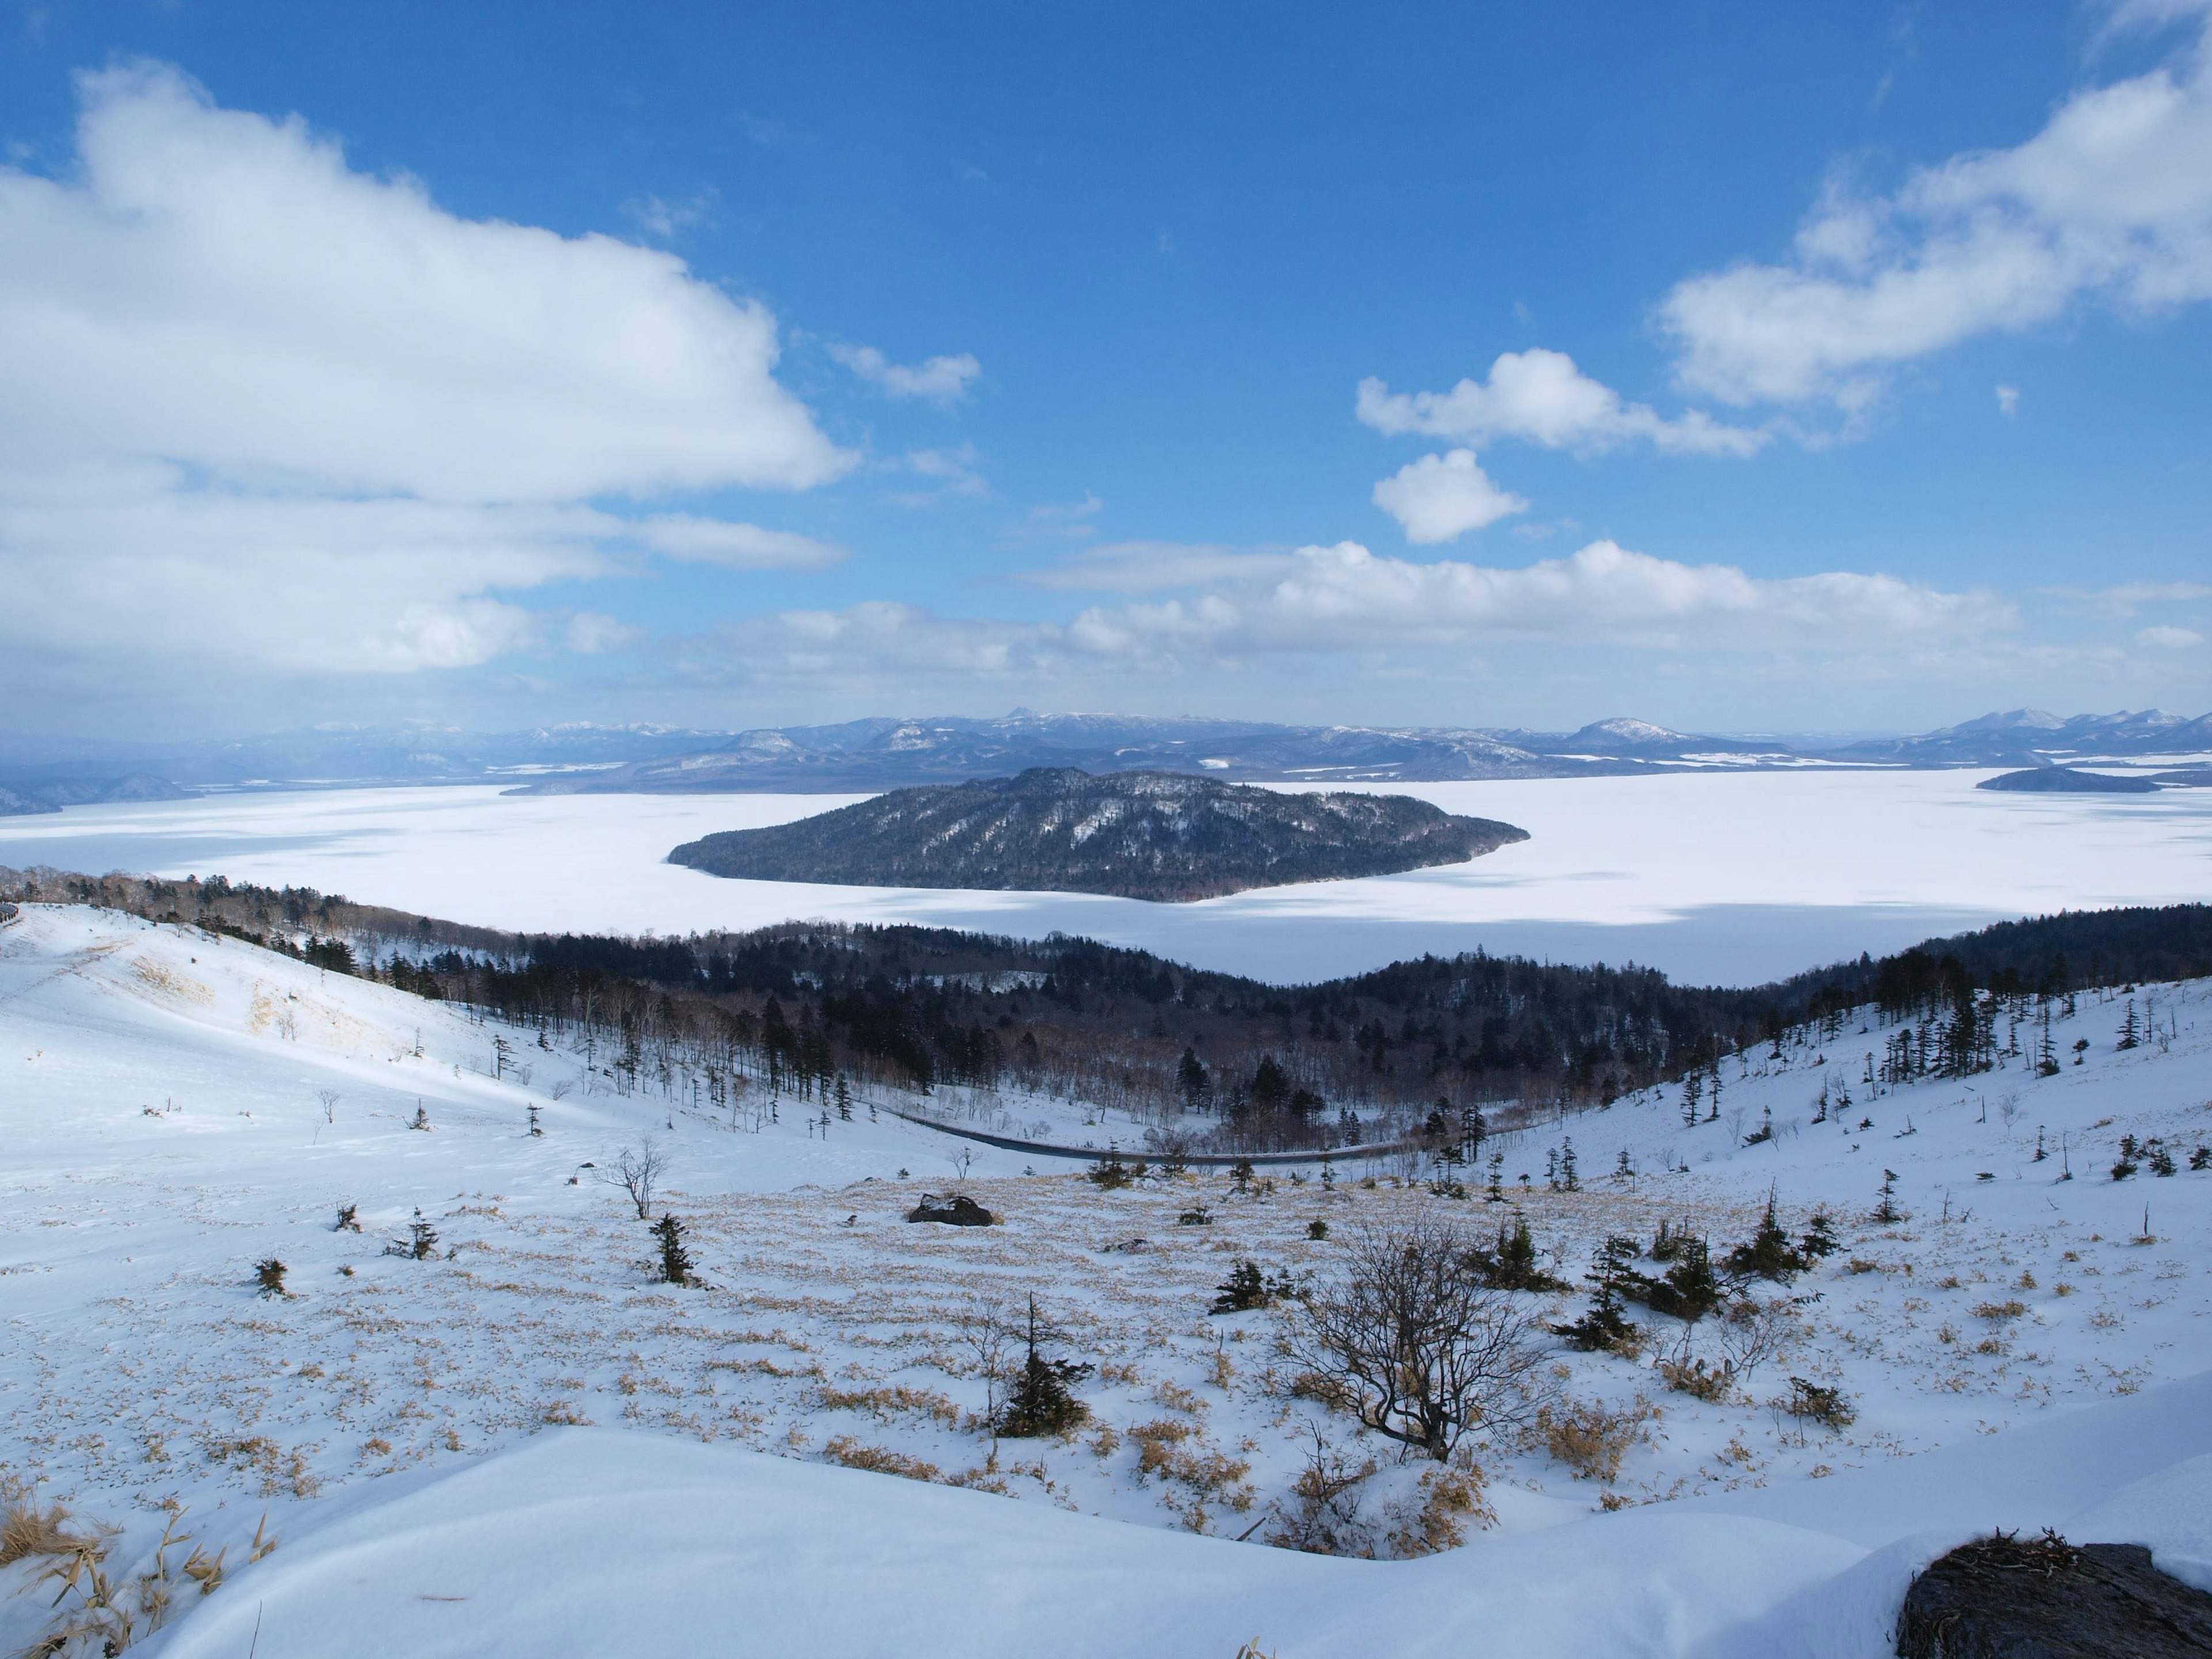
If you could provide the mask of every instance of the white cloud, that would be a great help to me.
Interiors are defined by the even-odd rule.
[[[1595,453],[1634,442],[1649,442],[1664,453],[1750,456],[1770,440],[1766,432],[1723,425],[1697,410],[1668,420],[1646,405],[1626,403],[1616,392],[1582,374],[1570,356],[1538,348],[1499,355],[1484,382],[1464,378],[1447,392],[1393,393],[1381,380],[1370,377],[1359,382],[1356,404],[1358,419],[1387,435],[1418,434],[1481,445],[1500,439],[1516,439],[1550,447]]]
[[[1464,448],[1420,458],[1375,485],[1371,500],[1399,521],[1409,543],[1432,544],[1453,540],[1467,531],[1482,528],[1503,517],[1527,511],[1529,504],[1525,499],[1499,489],[1479,465],[1474,451]]]
[[[759,304],[732,300],[661,251],[445,213],[416,181],[363,175],[301,122],[220,109],[177,71],[143,63],[81,78],[76,164],[55,178],[0,167],[0,557],[13,621],[46,652],[122,666],[141,685],[163,659],[220,659],[228,674],[390,672],[471,665],[536,641],[538,624],[499,593],[611,573],[656,532],[582,504],[594,497],[732,485],[804,489],[853,465],[776,380],[777,324]]]
[[[2138,317],[2212,297],[2212,54],[2201,37],[2172,62],[2144,74],[2068,96],[2038,134],[2015,148],[1965,153],[1915,173],[1890,197],[1864,196],[1836,181],[1798,234],[1793,258],[1778,264],[1746,264],[1679,283],[1660,307],[1659,324],[1677,346],[1676,377],[1683,387],[1737,404],[1826,398],[1854,411],[1878,395],[1889,368],[1985,332],[2021,331],[2054,320],[2079,301],[2100,301]],[[2136,25],[2208,13],[2203,6],[2162,3],[2122,8],[2120,21]]]
[[[1811,659],[1871,665],[1939,662],[2001,645],[2015,620],[2011,606],[1987,592],[1948,592],[1884,575],[1836,571],[1796,578],[1758,579],[1733,566],[1686,566],[1599,541],[1569,556],[1510,568],[1382,557],[1352,542],[1277,554],[1133,544],[1087,555],[1057,571],[1030,574],[1046,586],[1196,589],[1166,600],[1087,608],[1066,623],[952,618],[906,605],[878,601],[836,611],[788,611],[725,630],[726,670],[741,676],[896,685],[923,678],[1077,679],[1109,665],[1152,674],[1249,663],[1268,656],[1476,648],[1518,641],[1560,647],[1723,654],[1730,663]]]
[[[1118,654],[1364,649],[1452,644],[1486,636],[1542,636],[1588,644],[1612,641],[1662,647],[1891,649],[2010,627],[2012,609],[1987,593],[1948,593],[1885,575],[1838,572],[1784,579],[1757,579],[1732,566],[1687,566],[1596,541],[1570,556],[1516,568],[1380,558],[1356,543],[1299,549],[1287,574],[1183,601],[1085,611],[1068,629],[1069,639],[1084,650]]]
[[[891,601],[868,601],[838,611],[790,611],[734,629],[732,636],[752,672],[798,676],[865,678],[886,672],[906,676],[996,676],[1034,664],[1040,645],[1049,641],[1054,630],[1024,624],[942,617],[917,607]]]
[[[2017,387],[2000,384],[1995,387],[1995,397],[2000,413],[2008,419],[2016,417],[2021,395]]]
[[[568,649],[579,654],[592,655],[626,648],[643,638],[642,631],[601,612],[578,612],[570,618],[564,633]]]
[[[831,356],[863,380],[893,399],[927,401],[945,408],[964,400],[981,370],[980,362],[970,354],[933,356],[917,366],[894,364],[874,347],[832,344],[827,348]]]
[[[846,556],[842,548],[796,533],[769,530],[749,524],[670,514],[655,516],[636,522],[630,533],[643,545],[678,560],[741,569],[789,568],[819,569],[838,563]]]
[[[2141,629],[2136,636],[2143,643],[2157,647],[2169,649],[2183,649],[2202,645],[2204,641],[2204,635],[2191,629],[2178,626],[2159,625]]]

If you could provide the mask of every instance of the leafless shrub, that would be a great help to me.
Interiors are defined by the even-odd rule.
[[[993,1426],[998,1423],[1012,1355],[1020,1339],[1020,1327],[1004,1304],[994,1297],[974,1297],[952,1319],[955,1340],[973,1361],[974,1370],[984,1383],[986,1398],[983,1423]]]
[[[1759,1366],[1779,1355],[1802,1334],[1803,1327],[1795,1308],[1784,1297],[1762,1303],[1746,1296],[1729,1304],[1716,1324],[1717,1339],[1727,1364],[1737,1376],[1749,1378]]]
[[[1481,1425],[1523,1424],[1532,1414],[1542,1355],[1536,1340],[1537,1322],[1510,1291],[1488,1288],[1480,1280],[1474,1248],[1453,1223],[1423,1217],[1406,1224],[1364,1227],[1354,1236],[1337,1277],[1302,1294],[1286,1319],[1284,1344],[1296,1364],[1333,1384],[1364,1426],[1441,1462],[1449,1458],[1464,1434]]]
[[[604,1184],[620,1188],[626,1194],[640,1220],[650,1220],[656,1189],[667,1172],[668,1158],[664,1148],[652,1136],[646,1136],[636,1145],[622,1147],[611,1165],[594,1170],[595,1178]]]
[[[1306,1454],[1305,1466],[1291,1488],[1292,1503],[1274,1505],[1277,1524],[1266,1538],[1274,1547],[1312,1553],[1342,1556],[1368,1556],[1374,1551],[1373,1528],[1360,1514],[1364,1486],[1377,1471],[1371,1458],[1354,1466],[1328,1439],[1317,1424],[1306,1425],[1314,1443]]]

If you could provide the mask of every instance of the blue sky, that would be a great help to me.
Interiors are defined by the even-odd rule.
[[[1741,731],[1923,727],[1997,707],[2211,707],[2212,99],[2202,3],[2124,5],[1066,8],[18,6],[0,56],[0,569],[31,625],[0,668],[19,731],[258,730],[313,719],[649,720],[716,726],[1028,706],[1395,723],[1571,726],[1612,713]]]

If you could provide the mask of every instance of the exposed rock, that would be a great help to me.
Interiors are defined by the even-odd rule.
[[[996,1224],[996,1217],[984,1206],[963,1194],[944,1196],[924,1194],[916,1206],[908,1213],[906,1219],[910,1223],[930,1222],[958,1226],[989,1226]]]
[[[2027,1540],[2001,1532],[1961,1547],[1931,1565],[1912,1581],[1900,1615],[1896,1651],[1902,1659],[2168,1659],[2212,1655],[2212,1596],[2156,1570],[2148,1550],[2138,1545],[2094,1544],[2075,1547],[2047,1530],[2041,1539]]]

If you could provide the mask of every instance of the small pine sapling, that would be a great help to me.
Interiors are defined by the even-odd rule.
[[[1774,1190],[1771,1188],[1763,1216],[1751,1240],[1731,1249],[1725,1262],[1729,1272],[1741,1276],[1756,1276],[1784,1284],[1808,1267],[1808,1261],[1792,1245],[1778,1222]]]
[[[1563,1140],[1559,1159],[1559,1182],[1561,1190],[1569,1193],[1579,1192],[1581,1188],[1577,1156],[1570,1137]]]
[[[544,1133],[540,1122],[540,1109],[535,1103],[526,1106],[527,1133],[530,1138],[541,1138]]]
[[[1208,1310],[1210,1315],[1235,1314],[1268,1307],[1273,1297],[1263,1272],[1255,1261],[1246,1260],[1235,1263]]]
[[[289,1295],[284,1282],[288,1267],[280,1261],[272,1257],[259,1261],[256,1267],[256,1282],[259,1295],[264,1298],[284,1299]]]
[[[386,1255],[419,1261],[428,1259],[434,1254],[439,1237],[434,1227],[427,1220],[419,1207],[414,1211],[414,1220],[410,1224],[409,1237],[406,1240],[388,1244],[384,1251]]]
[[[333,1231],[351,1231],[358,1233],[362,1231],[357,1217],[357,1205],[352,1202],[338,1205]]]
[[[1684,1233],[1677,1234],[1675,1257],[1663,1277],[1655,1280],[1639,1275],[1632,1285],[1624,1285],[1624,1293],[1633,1295],[1655,1312],[1693,1323],[1721,1304],[1724,1293],[1711,1265],[1705,1239]]]
[[[691,1284],[693,1279],[694,1265],[684,1243],[682,1224],[672,1213],[665,1212],[651,1229],[657,1241],[659,1258],[659,1273],[662,1282],[681,1285]]]
[[[1309,1223],[1306,1236],[1310,1241],[1318,1242],[1326,1240],[1329,1235],[1329,1226],[1326,1220],[1316,1219]]]
[[[1087,1174],[1087,1179],[1103,1191],[1114,1191],[1130,1185],[1133,1179],[1132,1174],[1116,1150],[1110,1149],[1103,1160],[1097,1162]]]
[[[2212,1168],[2212,1146],[2201,1145],[2190,1154],[2189,1165],[2190,1170],[2202,1172]]]
[[[1011,1438],[1063,1435],[1080,1425],[1089,1415],[1088,1408],[1072,1393],[1072,1385],[1093,1370],[1092,1364],[1045,1358],[1042,1345],[1061,1340],[1060,1334],[1040,1316],[1034,1295],[1029,1297],[1024,1333],[1024,1360],[1011,1382],[995,1427],[1000,1435]]]
[[[1808,1224],[1808,1230],[1798,1243],[1797,1252],[1808,1265],[1835,1253],[1840,1247],[1840,1241],[1836,1237],[1832,1221],[1825,1211],[1816,1211]]]
[[[1636,1278],[1633,1267],[1639,1252],[1635,1239],[1618,1235],[1607,1237],[1594,1256],[1592,1268],[1585,1277],[1593,1287],[1590,1306],[1582,1316],[1569,1324],[1552,1327],[1553,1332],[1575,1347],[1591,1352],[1613,1349],[1629,1340],[1636,1329],[1623,1315],[1622,1300]]]
[[[1565,1289],[1564,1283],[1538,1266],[1537,1254],[1525,1217],[1516,1213],[1510,1230],[1501,1221],[1494,1246],[1487,1250],[1478,1247],[1469,1251],[1469,1263],[1478,1281],[1487,1288],[1546,1292]]]
[[[1876,1224],[1894,1225],[1905,1218],[1903,1212],[1898,1209],[1894,1199],[1894,1188],[1898,1176],[1896,1172],[1885,1169],[1883,1182],[1878,1190],[1880,1202],[1870,1218]]]
[[[1231,1165],[1231,1178],[1233,1190],[1239,1195],[1249,1195],[1252,1190],[1255,1176],[1254,1166],[1249,1158],[1240,1158]]]
[[[432,1128],[424,1104],[418,1099],[417,1111],[409,1123],[408,1127],[413,1130],[429,1132]]]
[[[2160,1139],[2154,1138],[2145,1144],[2144,1158],[2154,1176],[2172,1176],[2177,1173],[2177,1165],[2171,1152]]]

